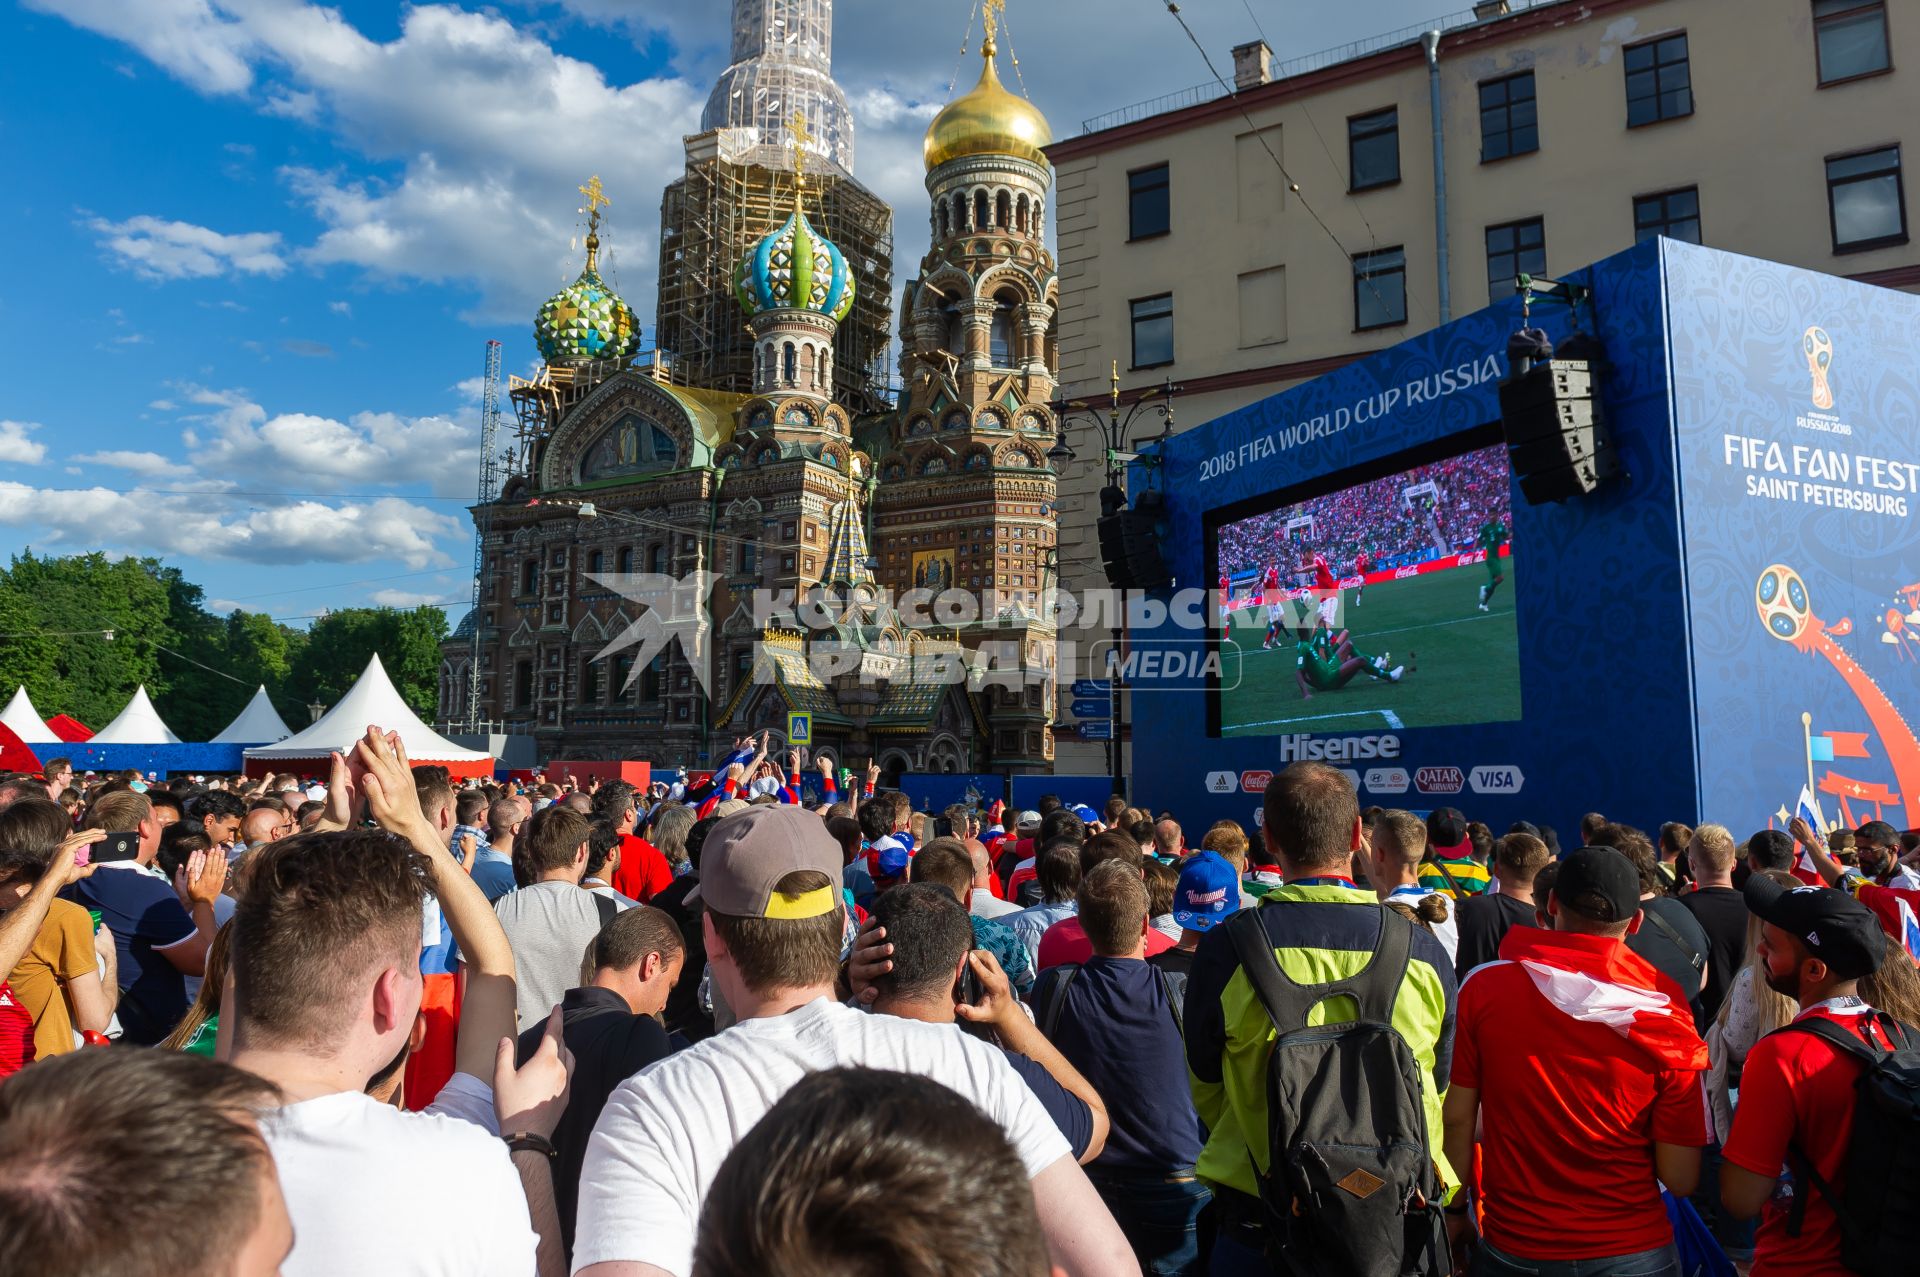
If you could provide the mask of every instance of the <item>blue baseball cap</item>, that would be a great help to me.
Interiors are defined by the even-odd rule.
[[[911,853],[905,846],[896,845],[880,849],[877,858],[877,865],[880,875],[887,878],[896,878],[906,874],[911,858]]]
[[[1174,896],[1173,918],[1184,929],[1200,932],[1210,930],[1240,908],[1240,883],[1238,874],[1232,865],[1216,852],[1202,851],[1183,860]]]
[[[1093,823],[1099,818],[1097,813],[1089,806],[1080,804],[1072,807],[1073,814],[1085,823]]]

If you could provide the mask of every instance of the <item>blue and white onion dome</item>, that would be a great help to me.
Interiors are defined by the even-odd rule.
[[[535,323],[535,336],[538,347],[547,364],[561,364],[628,358],[638,350],[641,328],[631,308],[602,280],[597,271],[598,235],[591,232],[587,239],[587,262],[579,278],[543,304]]]
[[[849,265],[838,247],[813,229],[799,204],[785,223],[758,242],[735,270],[735,294],[750,317],[778,309],[810,310],[839,322],[850,311],[855,295],[855,281]]]

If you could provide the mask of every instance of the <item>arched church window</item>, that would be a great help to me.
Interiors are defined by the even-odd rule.
[[[974,198],[975,230],[984,229],[989,225],[989,207],[987,193],[983,190],[976,192]]]
[[[997,194],[996,205],[996,226],[1002,230],[1010,229],[1012,225],[1012,202],[1009,192],[1002,191]]]
[[[788,342],[783,345],[783,383],[790,386],[796,383],[798,379],[798,357],[795,343]]]
[[[1028,232],[1029,218],[1029,198],[1023,193],[1016,201],[1015,228],[1018,232],[1024,234]]]
[[[995,296],[990,335],[990,363],[997,367],[1011,367],[1016,363],[1017,335],[1016,309],[1017,300],[1011,293],[1003,292]]]
[[[967,352],[965,326],[957,298],[947,300],[942,307],[946,330],[946,349],[955,355],[964,357]]]

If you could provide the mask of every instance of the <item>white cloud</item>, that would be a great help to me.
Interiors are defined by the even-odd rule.
[[[197,469],[226,475],[251,470],[298,477],[299,486],[333,490],[416,483],[428,484],[437,496],[463,496],[477,483],[477,422],[458,422],[441,416],[409,417],[383,412],[360,412],[346,422],[299,412],[271,416],[242,392],[188,387],[189,400],[218,410],[209,416],[211,435],[190,431],[185,434]]]
[[[73,23],[130,43],[157,65],[206,93],[227,94],[244,92],[253,83],[251,60],[259,51],[244,24],[217,12],[214,0],[44,0],[25,0],[27,7],[57,13]]]
[[[103,466],[145,475],[161,477],[176,477],[188,473],[184,464],[150,451],[126,450],[105,450],[75,455],[71,460],[82,465]]]
[[[389,588],[376,591],[369,595],[369,601],[376,605],[398,608],[411,608],[427,605],[445,605],[449,603],[448,595],[452,591],[450,587],[444,590],[425,592],[409,591]]]
[[[335,300],[328,303],[329,312],[349,318],[352,318],[353,311],[350,303],[343,300]]]
[[[38,543],[129,553],[178,555],[292,566],[301,564],[397,561],[413,569],[453,567],[454,559],[435,540],[456,536],[461,530],[455,519],[395,497],[330,506],[315,500],[293,500],[265,507],[243,505],[246,499],[134,491],[125,494],[102,488],[40,489],[0,479],[0,525],[28,528]]]
[[[9,420],[0,420],[0,462],[27,465],[38,465],[45,459],[46,446],[42,443],[29,439],[28,434],[41,428],[38,423]]]
[[[188,223],[141,215],[118,223],[96,218],[89,222],[90,229],[103,237],[101,245],[138,274],[157,280],[218,277],[233,274],[279,276],[288,266],[280,252],[281,236],[276,232],[226,234]]]

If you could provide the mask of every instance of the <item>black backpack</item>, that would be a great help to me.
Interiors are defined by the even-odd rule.
[[[1243,910],[1225,923],[1236,954],[1277,1032],[1267,1064],[1269,1171],[1254,1169],[1268,1226],[1268,1257],[1276,1273],[1297,1277],[1443,1277],[1451,1268],[1441,1206],[1443,1188],[1434,1164],[1423,1103],[1424,1082],[1409,1045],[1392,1025],[1393,1012],[1410,960],[1413,924],[1381,906],[1379,946],[1367,967],[1349,979],[1315,987],[1297,984],[1283,972],[1261,919],[1268,910]],[[1312,1008],[1337,995],[1353,999],[1359,1015],[1353,1022],[1307,1027]]]
[[[1852,1130],[1843,1164],[1846,1177],[1846,1193],[1837,1195],[1796,1146],[1789,1149],[1789,1165],[1795,1177],[1795,1196],[1787,1224],[1789,1236],[1800,1235],[1809,1183],[1829,1201],[1840,1221],[1843,1265],[1861,1277],[1911,1277],[1920,1250],[1920,1148],[1920,1044],[1915,1035],[1883,1012],[1868,1012],[1894,1046],[1889,1051],[1869,1044],[1828,1019],[1817,1017],[1796,1021],[1775,1032],[1809,1032],[1866,1065],[1857,1082]]]

